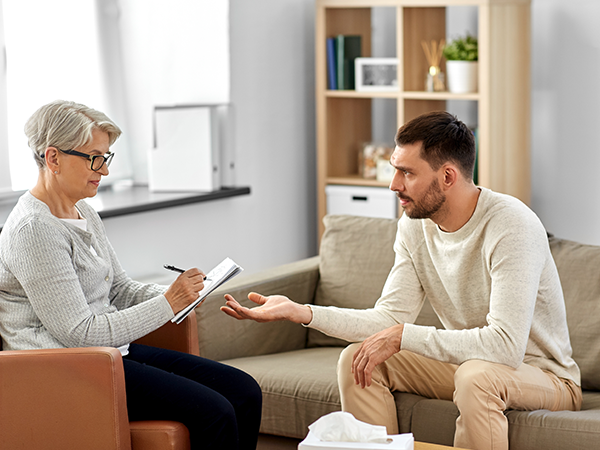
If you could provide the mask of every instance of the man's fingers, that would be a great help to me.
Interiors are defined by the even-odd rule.
[[[226,306],[223,306],[219,309],[223,312],[230,316],[239,320],[243,320],[245,319],[238,314],[232,309]]]
[[[262,305],[267,301],[267,297],[255,292],[252,292],[248,294],[248,298],[255,303]]]
[[[371,382],[371,375],[372,369],[369,364],[370,358],[366,355],[362,345],[353,356],[352,371],[354,375],[355,384],[359,385],[363,388],[370,386]]]

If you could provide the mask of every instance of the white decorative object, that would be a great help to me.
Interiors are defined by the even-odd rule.
[[[465,61],[453,60],[446,62],[446,71],[448,87],[451,93],[469,93],[478,91],[478,61]]]
[[[394,58],[374,58],[360,57],[355,59],[355,90],[359,92],[398,91],[398,79],[397,75],[398,67],[398,59]]]
[[[208,192],[220,189],[219,125],[216,105],[190,105],[189,106],[155,107],[154,148],[149,151],[149,191],[193,191]]]
[[[390,159],[377,159],[377,173],[376,180],[382,182],[391,182],[395,173],[395,169],[390,163]]]

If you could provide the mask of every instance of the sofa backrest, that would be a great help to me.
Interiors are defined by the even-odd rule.
[[[581,371],[582,389],[600,390],[600,246],[582,244],[550,236],[550,246],[559,274],[565,299],[568,326],[573,353],[573,357],[579,366]]]
[[[397,219],[388,219],[341,215],[329,215],[324,218],[325,231],[321,240],[320,253],[320,278],[315,296],[315,305],[361,309],[372,308],[380,295],[386,279],[394,263],[394,253],[393,248],[397,227]],[[327,336],[316,330],[309,329],[307,346],[311,347],[320,346],[345,346],[349,344],[345,341]],[[427,325],[442,326],[427,301],[416,323]]]

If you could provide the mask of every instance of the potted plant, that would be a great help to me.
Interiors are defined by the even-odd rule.
[[[466,36],[457,38],[444,47],[443,54],[446,59],[446,70],[447,74],[449,91],[455,93],[461,93],[476,92],[478,88],[477,84],[478,60],[478,42],[476,37],[467,34]]]

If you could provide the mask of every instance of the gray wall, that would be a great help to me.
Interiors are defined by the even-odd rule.
[[[296,260],[316,254],[316,210],[314,82],[314,3],[310,0],[230,0],[231,54],[231,101],[235,109],[236,184],[252,187],[252,195],[104,220],[110,239],[123,266],[132,277],[144,279],[170,278],[170,274],[160,268],[166,263],[187,267],[195,266],[208,270],[228,255],[250,272]]]
[[[209,268],[228,255],[251,272],[316,254],[314,63],[314,0],[231,0],[231,99],[236,109],[236,180],[238,184],[252,186],[252,196],[230,199],[105,220],[109,235],[125,268],[135,277],[159,274],[163,263]],[[548,230],[562,237],[600,245],[600,189],[596,174],[600,161],[598,130],[600,126],[600,29],[600,2],[593,0],[533,0],[532,8],[532,206]]]
[[[540,217],[548,230],[558,236],[586,243],[600,245],[600,188],[598,172],[600,165],[600,44],[600,0],[533,0],[532,8],[532,207]]]

